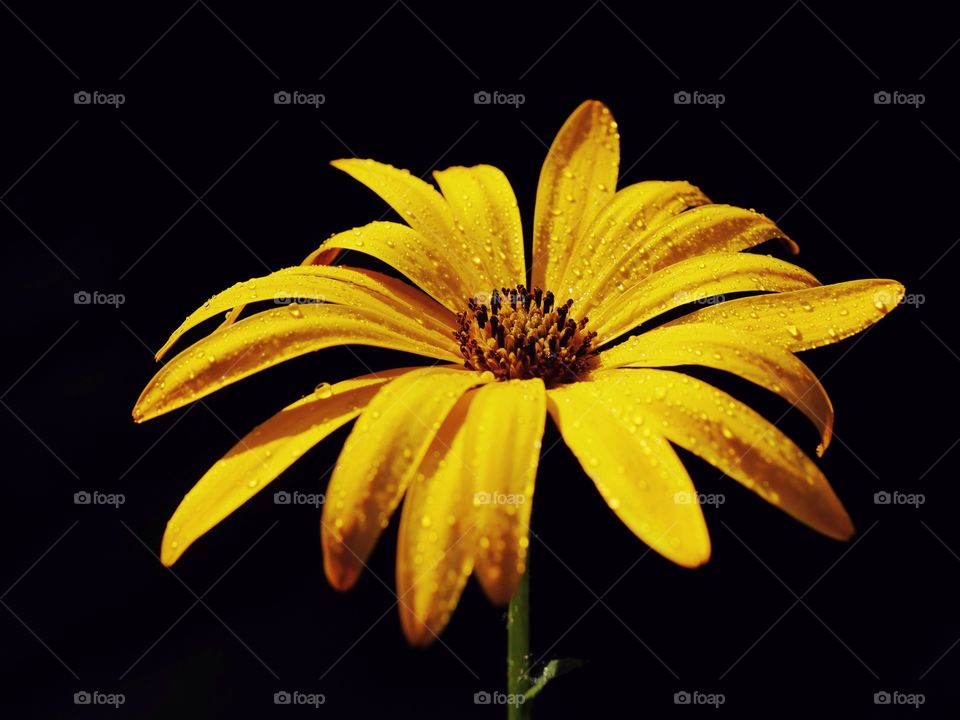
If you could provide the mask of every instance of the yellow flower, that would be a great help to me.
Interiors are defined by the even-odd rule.
[[[665,367],[700,365],[732,373],[778,394],[805,413],[821,433],[821,453],[832,436],[833,406],[816,377],[794,353],[842,340],[870,326],[898,304],[904,289],[895,280],[869,279],[824,286],[802,268],[771,256],[741,252],[778,237],[794,253],[798,248],[771,220],[756,212],[714,203],[687,181],[643,181],[615,191],[619,159],[618,127],[604,104],[588,100],[569,117],[548,152],[537,189],[530,282],[516,199],[506,177],[494,166],[456,167],[433,173],[440,190],[402,170],[370,160],[348,159],[332,163],[380,195],[408,223],[376,222],[335,235],[300,265],[244,282],[216,295],[185,320],[158,354],[158,360],[188,329],[227,311],[226,323],[167,363],[147,386],[133,411],[138,422],[160,415],[292,357],[340,344],[373,345],[432,358],[435,364],[373,373],[331,385],[324,383],[253,430],[202,477],[171,518],[162,542],[162,562],[172,565],[191,544],[264,487],[328,434],[356,418],[329,483],[321,519],[325,573],[336,589],[350,589],[402,499],[396,576],[402,626],[411,643],[425,644],[444,628],[472,572],[492,602],[507,603],[524,572],[532,498],[544,424],[548,413],[614,513],[648,546],[681,566],[699,566],[710,557],[709,537],[695,489],[672,445],[688,449],[800,521],[833,538],[846,539],[854,532],[851,521],[820,470],[791,440],[750,408],[705,382]],[[709,298],[743,292],[764,293],[707,305],[642,334],[621,338],[661,313]],[[328,264],[343,249],[373,256],[407,276],[411,284],[369,270]],[[243,304],[272,300],[275,305],[238,321]],[[275,304],[291,297],[321,302]]]

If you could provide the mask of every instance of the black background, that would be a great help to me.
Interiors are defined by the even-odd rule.
[[[505,710],[473,704],[474,692],[504,690],[504,620],[472,581],[440,644],[414,651],[403,640],[392,595],[396,521],[387,531],[357,587],[345,596],[330,589],[322,575],[316,511],[276,505],[265,491],[194,547],[170,573],[155,558],[165,521],[192,484],[244,431],[315,386],[363,372],[354,356],[342,347],[297,360],[221,391],[201,405],[135,427],[129,410],[155,368],[150,354],[203,299],[237,281],[296,263],[328,234],[382,217],[386,206],[327,162],[338,157],[372,157],[420,173],[454,164],[494,163],[511,177],[528,229],[544,147],[576,104],[590,97],[606,101],[621,124],[623,184],[649,178],[690,180],[718,200],[768,213],[802,245],[801,263],[826,283],[875,276],[899,278],[924,304],[905,305],[863,337],[804,355],[831,393],[838,412],[835,444],[820,462],[859,528],[851,544],[834,543],[799,525],[706,465],[685,455],[700,490],[725,493],[726,504],[707,511],[714,559],[700,571],[685,571],[650,553],[613,517],[549,423],[532,522],[534,655],[586,658],[589,664],[549,686],[536,703],[539,718],[807,715],[811,712],[867,717],[953,716],[958,708],[960,531],[955,520],[957,323],[951,318],[960,138],[955,110],[960,28],[943,5],[775,3],[747,10],[714,3],[471,4],[277,4],[243,7],[221,2],[46,6],[11,0],[0,12],[3,114],[0,227],[6,303],[2,428],[4,468],[0,629],[3,717],[178,717],[293,716],[500,717]],[[294,465],[273,487],[320,492],[346,428]],[[320,710],[276,707],[272,695],[281,689],[325,693]],[[125,693],[123,709],[73,706],[79,690]],[[320,109],[273,105],[274,92],[294,89],[327,97]],[[72,495],[81,490],[124,493],[121,508],[76,506]],[[882,690],[925,694],[920,711],[873,704]],[[476,106],[472,96],[479,90],[524,93],[522,107]],[[721,710],[673,704],[680,690],[725,694]],[[80,90],[125,93],[120,109],[73,104]],[[724,93],[720,108],[674,105],[680,90]],[[778,424],[812,453],[815,433],[792,411]],[[920,108],[873,104],[880,90],[924,93]],[[762,392],[727,382],[774,420],[785,408]],[[74,292],[123,293],[121,307],[74,305]],[[877,505],[874,492],[924,493],[923,507]],[[383,368],[409,358],[360,349],[363,361]]]

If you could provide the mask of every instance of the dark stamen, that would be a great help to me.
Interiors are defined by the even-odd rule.
[[[568,300],[557,305],[554,293],[536,288],[531,292],[522,283],[514,288],[492,289],[488,305],[480,303],[478,298],[468,299],[466,310],[456,314],[459,329],[453,333],[465,361],[465,366],[481,372],[491,372],[498,380],[540,378],[548,385],[576,380],[593,366],[595,353],[592,343],[597,333],[585,331],[586,318],[578,320],[572,317],[573,300]]]
[[[543,309],[544,315],[550,312],[554,304],[554,295],[551,291],[547,291],[544,298]]]

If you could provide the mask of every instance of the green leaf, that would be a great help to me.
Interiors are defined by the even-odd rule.
[[[541,674],[534,680],[532,680],[532,685],[524,694],[525,701],[534,698],[549,682],[557,677],[580,667],[584,665],[587,661],[579,659],[553,659],[544,668]]]

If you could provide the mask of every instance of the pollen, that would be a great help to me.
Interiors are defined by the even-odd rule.
[[[585,330],[589,318],[576,319],[571,315],[572,299],[556,306],[554,293],[536,288],[530,292],[523,284],[512,288],[493,289],[488,298],[474,297],[467,300],[467,309],[457,314],[459,328],[453,334],[465,359],[464,366],[483,372],[489,371],[499,380],[541,378],[548,386],[575,381],[590,369],[595,353],[592,343],[597,333]]]

